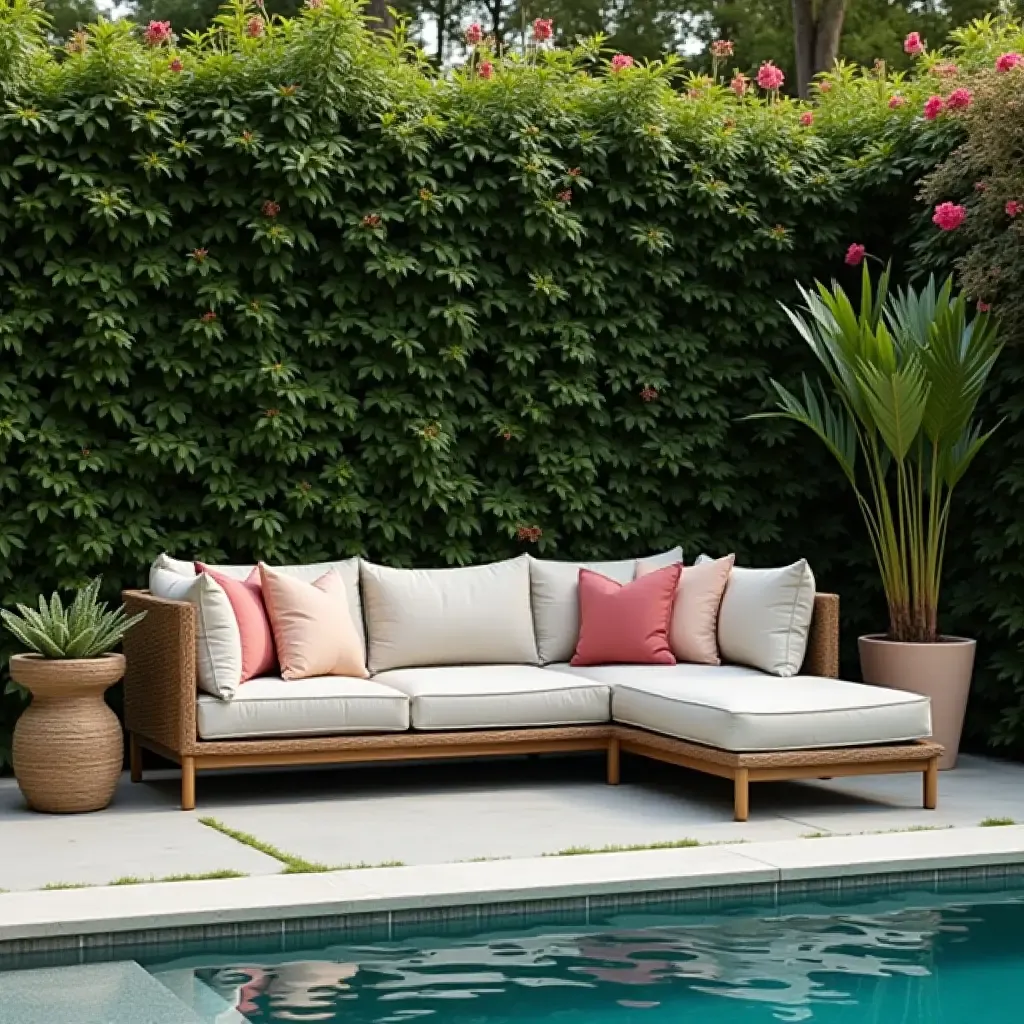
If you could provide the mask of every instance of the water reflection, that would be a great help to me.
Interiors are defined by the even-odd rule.
[[[277,1021],[344,1022],[348,1024],[399,1024],[431,1017],[438,1024],[497,1024],[514,1021],[554,1021],[571,1024],[603,1020],[611,1024],[691,1020],[706,1024],[721,1022],[813,1021],[858,1024],[959,1024],[970,1019],[971,987],[958,992],[939,984],[942,964],[954,970],[973,958],[993,971],[1001,959],[1018,979],[1024,966],[1024,906],[908,909],[885,914],[773,919],[733,918],[708,926],[675,926],[439,941],[418,948],[396,944],[333,947],[299,959],[275,957],[256,963],[209,963],[193,967],[196,976],[253,1024]],[[237,1016],[224,1015],[218,1023],[237,1022]]]

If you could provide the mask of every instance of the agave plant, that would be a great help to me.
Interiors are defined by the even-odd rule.
[[[1001,349],[994,322],[983,312],[968,320],[966,296],[954,295],[951,277],[939,287],[932,277],[922,289],[908,288],[889,295],[889,268],[882,273],[876,289],[864,264],[859,313],[839,284],[802,289],[803,311],[784,309],[826,372],[832,393],[820,382],[815,386],[804,376],[801,398],[772,380],[778,399],[778,410],[758,415],[785,417],[806,425],[825,443],[851,484],[866,522],[884,586],[890,616],[889,639],[931,643],[938,639],[937,614],[952,492],[996,427],[985,432],[975,418],[976,406]]]
[[[24,646],[50,659],[72,659],[96,657],[108,652],[120,642],[127,631],[144,617],[145,612],[128,617],[122,607],[110,611],[106,603],[97,601],[102,577],[98,577],[77,593],[69,608],[65,608],[58,593],[54,593],[48,602],[40,596],[38,610],[19,604],[17,615],[5,609],[0,612],[3,624]]]

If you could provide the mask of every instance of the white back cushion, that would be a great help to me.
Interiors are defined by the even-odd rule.
[[[718,641],[722,659],[733,664],[749,666],[777,676],[790,677],[799,674],[806,650],[809,631],[814,606],[815,580],[806,560],[802,559],[789,566],[771,569],[732,568],[721,606],[718,621]]]
[[[530,601],[529,555],[476,567],[416,570],[391,568],[362,561],[361,575],[367,632],[368,666],[372,674],[401,667],[471,664],[537,664],[537,652]]]
[[[541,664],[569,661],[575,651],[579,636],[579,613],[578,582],[580,569],[585,568],[625,584],[635,579],[638,561],[653,570],[682,561],[682,549],[677,547],[667,552],[642,559],[596,562],[571,562],[530,558],[530,580],[531,598],[538,653]]]
[[[194,562],[185,561],[174,558],[165,553],[161,553],[152,563],[150,571],[150,590],[153,591],[153,575],[158,569],[187,577],[196,577]]]
[[[196,609],[196,652],[197,678],[199,689],[226,701],[234,697],[241,683],[242,665],[241,641],[236,617],[224,590],[207,574],[189,576],[154,564],[150,573],[150,591],[154,596],[191,603]]]

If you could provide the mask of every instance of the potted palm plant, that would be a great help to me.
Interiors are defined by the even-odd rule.
[[[18,615],[7,610],[0,612],[4,625],[31,653],[16,654],[9,659],[12,680],[32,693],[32,701],[16,722],[13,740],[13,767],[20,788],[31,809],[48,812],[82,812],[103,809],[112,798],[123,763],[123,736],[119,721],[104,699],[104,692],[124,675],[124,655],[111,652],[130,628],[144,617],[144,613],[129,618],[121,607],[113,611],[97,600],[101,581],[99,577],[79,592],[67,609],[55,593],[48,602],[40,596],[38,610],[18,604]]]
[[[954,295],[951,277],[938,287],[933,277],[920,291],[910,287],[890,295],[888,267],[875,288],[866,263],[863,270],[859,312],[838,284],[801,290],[803,310],[785,310],[824,370],[829,386],[803,379],[802,397],[771,381],[778,398],[777,411],[758,415],[790,418],[813,430],[834,456],[852,488],[868,528],[889,610],[889,632],[859,637],[862,677],[866,682],[924,694],[931,697],[934,737],[947,748],[940,768],[954,768],[974,664],[975,640],[941,635],[938,625],[940,587],[953,490],[995,428],[985,432],[975,417],[976,406],[1001,349],[994,323],[984,311],[969,317],[966,296]]]

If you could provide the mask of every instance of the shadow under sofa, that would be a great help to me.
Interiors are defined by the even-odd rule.
[[[127,613],[148,613],[126,638],[125,721],[130,737],[131,780],[141,781],[143,748],[182,766],[181,808],[194,810],[197,770],[598,751],[606,753],[607,783],[618,784],[622,752],[643,756],[733,780],[735,821],[747,821],[751,782],[916,772],[923,775],[923,806],[932,809],[937,803],[939,745],[928,740],[931,713],[925,697],[838,681],[839,598],[817,593],[800,677],[779,679],[735,666],[606,666],[578,670],[565,665],[479,665],[389,670],[366,680],[251,680],[247,699],[224,702],[197,692],[195,608],[190,603],[159,598],[145,591],[125,591]],[[779,684],[769,692],[765,680]]]

